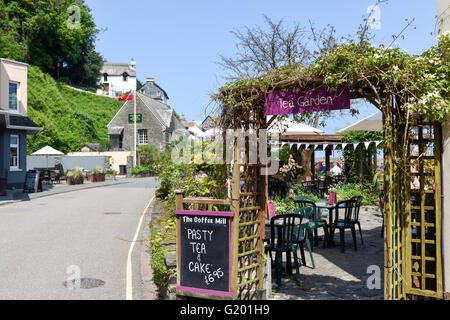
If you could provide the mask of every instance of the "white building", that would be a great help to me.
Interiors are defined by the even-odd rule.
[[[101,77],[99,81],[99,85],[103,88],[97,90],[97,94],[102,95],[106,95],[115,97],[121,95],[130,91],[135,91],[137,86],[136,69],[136,64],[133,58],[129,63],[117,63],[105,62],[101,70]]]

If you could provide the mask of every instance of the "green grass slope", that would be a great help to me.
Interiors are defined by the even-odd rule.
[[[82,145],[87,142],[96,143],[106,143],[108,139],[106,126],[123,104],[115,99],[98,96],[90,93],[77,91],[62,84],[57,84],[52,77],[42,72],[36,66],[29,66],[28,73],[28,117],[44,129],[39,135],[28,135],[28,150],[29,154],[47,145],[51,146],[65,153],[79,151]]]

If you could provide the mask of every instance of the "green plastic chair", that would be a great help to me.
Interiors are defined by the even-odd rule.
[[[265,252],[268,252],[275,268],[276,282],[279,286],[281,283],[281,278],[283,270],[282,263],[282,254],[286,252],[287,261],[287,265],[291,265],[290,256],[292,252],[294,259],[294,264],[296,271],[295,279],[298,284],[300,284],[300,278],[299,265],[297,255],[298,244],[302,241],[302,234],[303,230],[302,223],[303,218],[301,215],[293,214],[281,214],[283,215],[278,215],[271,218],[270,229],[270,238],[265,239],[268,243],[265,247]],[[272,258],[272,252],[275,252],[275,262]],[[288,272],[292,272],[292,270],[288,270]]]
[[[318,242],[317,237],[318,239],[317,228],[323,228],[325,237],[323,245],[324,249],[328,240],[328,227],[326,219],[317,219],[318,213],[317,207],[313,201],[305,200],[299,200],[301,199],[293,201],[298,205],[299,208],[311,208],[311,210],[307,212],[307,216],[303,216],[309,220],[307,226],[307,230],[311,239],[314,233],[315,244],[319,243]]]
[[[306,266],[306,262],[304,250],[304,244],[306,244],[310,257],[312,264],[313,269],[315,269],[315,264],[312,253],[312,247],[309,238],[310,234],[309,233],[309,221],[307,222],[302,224],[301,227],[299,239],[297,242],[298,247],[300,250],[301,256],[303,263],[304,266]],[[297,214],[303,217],[304,218],[308,218],[313,210],[313,208],[309,207],[301,207],[296,210],[295,214]]]

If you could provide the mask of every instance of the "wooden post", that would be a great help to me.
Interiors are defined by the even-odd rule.
[[[232,218],[231,225],[232,230],[231,231],[231,272],[230,276],[231,286],[231,291],[233,295],[233,299],[237,299],[238,291],[239,287],[238,278],[238,256],[239,244],[238,240],[239,236],[240,194],[240,177],[239,154],[237,143],[237,139],[235,136],[234,139],[233,145],[234,151],[234,155],[232,173],[232,195],[231,208],[234,213],[234,217]]]
[[[325,161],[326,173],[325,182],[327,188],[331,183],[330,182],[330,161],[331,151],[329,145],[325,150]]]
[[[312,176],[311,177],[313,181],[315,177],[315,151],[314,146],[312,146],[311,161],[311,174]]]

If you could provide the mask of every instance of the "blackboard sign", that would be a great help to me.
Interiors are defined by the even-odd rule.
[[[38,192],[38,190],[42,191],[42,183],[40,177],[40,173],[35,171],[27,171],[24,186],[24,192],[28,192],[32,191],[34,192]]]
[[[178,217],[179,221],[178,226],[178,249],[179,247],[178,260],[179,283],[177,290],[221,296],[232,297],[230,286],[230,269],[231,265],[230,260],[230,238],[231,234],[230,217],[234,216],[234,212],[213,212],[176,210],[175,213]]]

